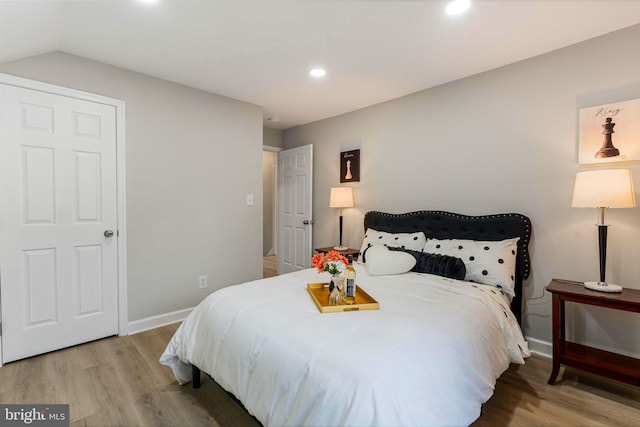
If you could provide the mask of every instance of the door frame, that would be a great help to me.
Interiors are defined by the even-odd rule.
[[[118,336],[128,335],[127,277],[126,236],[126,176],[125,171],[126,167],[125,146],[125,101],[100,95],[42,82],[6,74],[0,72],[0,83],[27,89],[108,105],[115,107],[116,121],[116,169],[117,236],[117,271],[118,309]],[[0,352],[0,367],[3,363],[1,350]],[[2,338],[0,334],[0,349],[2,344]]]
[[[275,255],[277,255],[278,235],[278,231],[277,227],[278,221],[278,162],[277,154],[284,149],[280,147],[271,146],[267,145],[263,145],[263,152],[269,152],[276,153],[276,160],[273,166],[273,176],[272,189],[273,193],[272,208],[272,244],[273,250]],[[277,270],[277,264],[276,267]]]

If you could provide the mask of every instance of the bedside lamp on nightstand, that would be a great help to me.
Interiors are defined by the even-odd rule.
[[[578,172],[576,177],[572,202],[572,207],[594,207],[598,209],[598,220],[599,246],[600,278],[599,282],[585,282],[585,287],[592,290],[607,292],[622,292],[622,286],[606,283],[605,278],[607,235],[607,225],[604,221],[605,208],[631,208],[636,206],[631,171],[627,169],[610,169],[608,170],[597,170]]]
[[[354,207],[353,191],[351,187],[333,187],[330,192],[330,207],[340,209],[339,226],[339,246],[335,246],[333,249],[341,251],[348,249],[348,248],[342,245],[342,240],[343,220],[342,209]]]

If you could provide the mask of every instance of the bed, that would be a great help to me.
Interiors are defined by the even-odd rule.
[[[368,212],[364,217],[365,239],[361,252],[366,252],[372,238],[398,242],[417,234],[426,239],[424,249],[442,250],[443,244],[450,250],[484,250],[503,247],[513,253],[510,285],[480,283],[493,266],[481,269],[477,280],[458,279],[411,271],[395,274],[371,275],[367,264],[356,263],[357,283],[379,302],[379,310],[321,314],[307,293],[306,284],[329,279],[311,269],[223,288],[211,294],[197,306],[177,330],[160,359],[160,363],[170,366],[179,383],[199,385],[201,369],[234,396],[265,426],[406,426],[469,425],[480,416],[482,404],[491,397],[498,377],[513,363],[522,363],[530,353],[519,326],[522,303],[522,286],[530,271],[529,244],[531,233],[531,221],[521,213],[471,216],[439,211],[420,211],[403,214]],[[422,241],[412,237],[408,244],[423,245]],[[505,263],[501,258],[496,268],[502,268]],[[473,274],[474,267],[467,267],[467,274]]]

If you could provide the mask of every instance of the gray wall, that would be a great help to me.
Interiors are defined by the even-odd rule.
[[[275,231],[274,223],[275,217],[275,211],[276,193],[275,189],[276,179],[276,169],[278,158],[278,152],[264,151],[263,154],[262,172],[263,188],[263,255],[273,255],[276,251],[277,246],[274,241]]]
[[[1,64],[0,71],[6,73],[116,98],[126,101],[126,149],[128,252],[128,290],[129,322],[194,306],[209,293],[220,287],[262,277],[262,241],[255,236],[262,236],[262,109],[257,106],[197,90],[119,68],[57,52]],[[208,274],[209,287],[205,290],[198,290],[198,276]],[[249,192],[255,196],[255,206],[246,206],[246,196]]]
[[[575,172],[588,168],[577,164],[577,108],[640,97],[640,25],[626,29],[547,54],[351,113],[284,131],[284,148],[314,144],[314,247],[334,245],[338,238],[336,211],[328,207],[329,188],[339,185],[339,151],[361,148],[361,182],[353,184],[356,208],[345,210],[344,242],[355,249],[359,247],[363,238],[362,217],[369,209],[400,213],[423,209],[437,209],[469,214],[519,212],[529,216],[533,223],[532,259],[533,273],[525,288],[527,307],[524,316],[524,329],[534,347],[547,350],[551,338],[550,295],[543,290],[553,277],[580,280],[598,280],[598,250],[595,209],[574,209],[570,207]],[[637,315],[579,307],[568,314],[569,334],[577,340],[632,354],[640,354],[640,320]],[[639,209],[609,209],[608,281],[640,289],[640,220]],[[630,165],[638,189],[640,169],[636,162]]]
[[[283,147],[283,133],[281,130],[264,127],[263,130],[263,144],[269,146],[281,148]]]
[[[275,243],[275,223],[274,223],[276,195],[274,189],[274,180],[276,180],[275,171],[273,165],[277,163],[277,152],[265,151],[263,154],[263,167],[262,171],[263,187],[263,254],[267,255],[275,253],[277,245]],[[263,146],[283,148],[283,133],[281,130],[263,127]]]

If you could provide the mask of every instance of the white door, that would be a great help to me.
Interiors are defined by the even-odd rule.
[[[309,268],[312,254],[312,161],[312,144],[292,149],[280,151],[278,161],[278,262],[278,275],[299,270]]]
[[[0,84],[0,295],[2,314],[2,359],[4,363],[118,333],[118,271],[116,183],[116,114],[114,106],[4,84]]]

